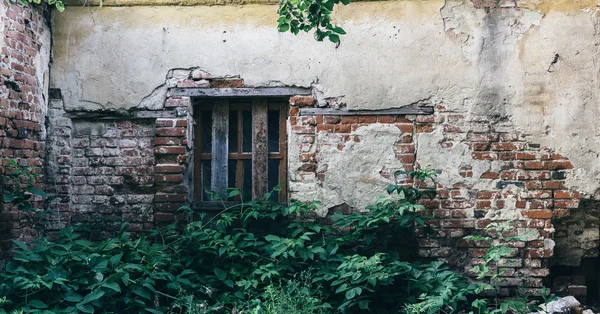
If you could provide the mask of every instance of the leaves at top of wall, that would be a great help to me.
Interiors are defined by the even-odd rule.
[[[58,11],[62,12],[65,10],[65,6],[63,1],[59,0],[48,0],[47,2],[50,6],[54,5],[57,9]],[[42,2],[42,0],[20,0],[21,3],[25,5],[29,3],[37,4],[41,4]],[[14,4],[14,0],[10,0],[8,1],[12,4]]]
[[[281,32],[290,32],[296,35],[301,31],[308,32],[314,30],[314,36],[317,41],[321,41],[327,38],[334,43],[340,43],[340,35],[347,34],[342,28],[332,24],[331,15],[335,5],[341,3],[345,5],[349,4],[350,0],[324,0],[320,1],[306,0],[282,0],[278,12],[280,17],[278,20],[278,30]]]

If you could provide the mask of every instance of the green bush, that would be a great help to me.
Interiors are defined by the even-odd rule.
[[[127,233],[125,223],[116,237],[100,241],[90,241],[74,228],[64,228],[56,239],[41,238],[29,245],[15,240],[14,256],[0,276],[0,297],[4,297],[2,307],[6,311],[21,311],[31,313],[252,313],[260,314],[291,313],[358,313],[368,311],[375,313],[452,313],[465,309],[478,287],[450,270],[440,262],[421,264],[402,253],[407,243],[414,241],[416,228],[429,229],[417,203],[424,192],[416,188],[392,185],[387,189],[388,195],[367,208],[365,213],[335,214],[322,218],[314,215],[317,204],[296,202],[286,205],[270,202],[268,194],[262,199],[230,207],[210,217],[202,213],[200,219],[181,228],[171,226],[142,235]],[[418,180],[431,179],[432,172],[420,171],[407,174]],[[232,189],[227,197],[235,196],[240,192]]]

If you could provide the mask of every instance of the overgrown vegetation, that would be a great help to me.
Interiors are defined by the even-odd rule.
[[[201,214],[201,219],[180,228],[174,225],[142,235],[126,233],[127,223],[115,237],[101,241],[90,241],[88,233],[75,227],[63,229],[55,239],[41,238],[29,245],[15,240],[14,256],[0,275],[1,306],[5,312],[44,313],[251,313],[259,314],[308,313],[454,313],[461,311],[480,313],[520,312],[523,308],[500,302],[498,306],[488,309],[486,301],[476,296],[493,286],[470,283],[466,278],[453,272],[441,262],[421,263],[404,254],[407,244],[414,241],[416,227],[430,232],[417,201],[430,192],[411,187],[392,185],[387,190],[389,195],[381,198],[362,213],[336,213],[324,218],[314,216],[316,203],[293,202],[288,206],[269,201],[269,194],[262,199],[242,203],[211,215]],[[431,179],[435,172],[424,170],[407,174],[418,180]],[[228,197],[236,196],[240,191],[230,190]],[[181,208],[185,212],[191,213],[190,208]]]
[[[49,216],[55,213],[53,211],[36,208],[32,200],[37,197],[42,198],[46,198],[47,194],[36,187],[36,181],[42,176],[33,172],[33,167],[20,165],[14,160],[6,159],[3,168],[4,175],[0,175],[0,194],[1,198],[4,202],[12,204],[20,213],[21,218],[19,222],[22,226],[31,228],[42,233],[49,220]],[[0,159],[0,164],[4,161]]]

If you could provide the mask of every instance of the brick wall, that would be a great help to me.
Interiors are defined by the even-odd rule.
[[[553,219],[568,217],[580,204],[581,194],[566,187],[565,181],[573,166],[569,160],[551,149],[526,140],[522,134],[516,133],[509,119],[502,116],[479,116],[447,111],[443,106],[436,106],[434,115],[420,116],[359,115],[353,116],[298,116],[301,107],[315,107],[315,102],[310,96],[291,100],[290,117],[292,136],[296,140],[289,145],[298,145],[297,155],[290,155],[291,185],[303,187],[292,191],[292,198],[306,191],[323,188],[320,184],[329,174],[321,151],[334,144],[341,151],[349,141],[362,141],[356,130],[373,124],[394,125],[402,132],[399,140],[390,144],[400,167],[408,171],[421,166],[433,166],[446,176],[446,185],[437,183],[437,197],[420,202],[427,208],[426,214],[435,218],[429,222],[440,232],[437,236],[421,237],[419,255],[423,257],[441,259],[467,272],[473,265],[480,263],[490,243],[471,243],[461,239],[467,235],[480,233],[491,222],[511,221],[515,229],[505,236],[526,235],[529,241],[502,243],[515,249],[510,257],[501,263],[504,272],[503,294],[513,293],[523,285],[527,294],[540,294],[544,278],[548,276],[554,250],[554,230]],[[420,166],[419,162],[432,161],[426,157],[432,154],[438,155],[438,164]],[[380,177],[391,180],[396,169],[381,169]],[[460,145],[462,154],[458,163],[454,162],[453,147]],[[597,252],[597,238],[580,245],[588,245]],[[433,138],[437,148],[421,148]],[[568,247],[573,241],[557,241],[560,245]],[[589,229],[597,228],[597,219],[592,219],[596,225],[588,224]],[[558,230],[569,229],[568,225],[561,225]],[[566,237],[569,232],[562,232],[558,237]]]
[[[34,6],[15,4],[9,4],[9,0],[0,0],[0,158],[0,172],[3,172],[6,159],[14,159],[24,166],[32,166],[34,174],[43,174],[43,163],[45,155],[45,130],[44,126],[45,114],[44,78],[48,70],[50,40],[47,13],[44,5]],[[0,216],[0,259],[4,259],[11,244],[10,239],[15,238],[30,239],[35,233],[31,230],[22,230],[19,220],[19,214],[7,204],[3,204]],[[38,183],[42,184],[42,177]]]
[[[121,117],[110,113],[101,117],[70,116],[64,109],[59,93],[55,93],[56,98],[51,101],[51,109],[49,113],[48,156],[48,173],[49,208],[57,212],[53,229],[57,230],[71,223],[106,223],[108,227],[103,235],[107,236],[120,227],[122,222],[129,222],[128,231],[151,230],[157,224],[175,221],[175,211],[187,201],[188,187],[184,185],[184,166],[187,162],[187,117],[180,119]]]
[[[108,227],[101,236],[107,236],[119,228],[122,222],[128,222],[130,231],[150,230],[157,226],[186,219],[176,212],[181,206],[189,204],[193,190],[192,164],[188,163],[192,155],[192,128],[188,127],[193,124],[191,102],[190,97],[155,97],[152,103],[146,102],[137,110],[131,111],[129,115],[116,111],[66,111],[60,91],[53,89],[48,113],[47,160],[47,172],[48,208],[56,212],[51,229],[58,230],[71,223],[105,223]],[[243,87],[243,80],[236,78],[214,78],[209,74],[199,70],[175,70],[170,72],[165,87]]]

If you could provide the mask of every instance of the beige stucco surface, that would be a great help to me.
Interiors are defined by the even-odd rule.
[[[256,4],[221,6],[163,6],[144,5],[143,1],[133,6],[72,7],[53,18],[54,43],[51,86],[62,90],[67,109],[134,108],[158,86],[164,83],[167,72],[172,69],[199,67],[217,76],[240,75],[251,86],[284,85],[316,87],[319,98],[338,97],[351,109],[375,109],[400,107],[414,104],[441,105],[466,115],[496,114],[508,116],[514,123],[514,130],[524,135],[527,141],[551,147],[571,160],[576,167],[575,174],[569,177],[570,187],[593,193],[600,185],[600,165],[597,161],[600,148],[598,92],[599,56],[598,45],[600,40],[596,1],[585,0],[563,1],[518,1],[520,7],[489,11],[474,7],[471,1],[413,1],[358,2],[342,8],[336,14],[335,21],[347,31],[339,47],[327,42],[316,42],[308,33],[296,36],[276,32],[277,6]],[[471,158],[460,149],[444,150],[433,144],[419,148],[421,163],[434,162],[433,154],[446,154],[444,160]],[[434,133],[425,136],[435,143],[438,133]],[[551,65],[557,53],[558,63]],[[442,164],[434,166],[451,169]]]

